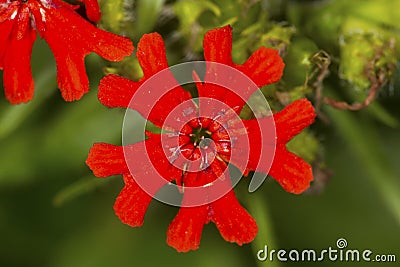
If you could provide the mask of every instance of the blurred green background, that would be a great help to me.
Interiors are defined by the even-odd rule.
[[[107,266],[308,266],[365,266],[364,262],[266,262],[257,261],[256,253],[266,245],[271,249],[299,250],[336,248],[337,238],[346,238],[349,249],[370,249],[374,254],[396,254],[397,263],[367,263],[368,266],[400,266],[400,133],[398,123],[400,116],[400,72],[398,68],[400,31],[397,20],[400,16],[400,1],[341,1],[226,1],[119,1],[101,0],[103,15],[101,27],[131,37],[135,45],[143,33],[157,31],[165,37],[170,64],[202,58],[201,43],[204,31],[230,23],[234,30],[234,59],[240,63],[262,44],[280,49],[287,67],[283,81],[263,90],[272,107],[280,108],[285,105],[282,95],[291,100],[305,96],[318,103],[315,71],[321,75],[321,69],[311,57],[321,49],[330,55],[329,74],[323,79],[323,95],[349,102],[365,98],[371,85],[364,69],[376,54],[383,51],[380,62],[375,62],[374,71],[386,71],[387,83],[379,90],[378,99],[370,106],[359,111],[338,110],[321,103],[320,117],[303,138],[299,138],[290,145],[292,149],[306,158],[314,165],[316,180],[310,191],[298,196],[287,193],[270,178],[254,193],[247,193],[249,179],[242,179],[236,189],[239,199],[257,220],[260,231],[255,241],[242,247],[223,241],[213,223],[205,226],[199,251],[179,253],[166,245],[166,228],[179,209],[154,201],[150,205],[143,227],[134,229],[122,224],[113,213],[114,200],[123,186],[121,177],[96,179],[84,163],[89,149],[95,141],[121,144],[122,123],[125,111],[121,109],[107,109],[97,101],[97,86],[104,73],[116,72],[131,78],[140,78],[140,70],[134,56],[119,64],[111,64],[94,55],[87,57],[86,64],[92,90],[79,101],[70,104],[63,101],[56,87],[54,58],[43,40],[35,42],[32,61],[35,84],[35,98],[27,104],[12,106],[1,96],[0,104],[0,266],[98,267]],[[398,45],[389,50],[389,42]]]

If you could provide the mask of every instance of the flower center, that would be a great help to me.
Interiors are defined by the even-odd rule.
[[[198,128],[194,128],[191,134],[189,134],[191,142],[192,142],[195,147],[199,146],[201,148],[207,148],[207,147],[211,142],[212,141],[211,138],[212,133],[207,129],[200,127],[196,127]]]
[[[228,157],[224,157],[230,155],[231,149],[231,141],[227,131],[219,121],[213,119],[200,117],[193,119],[184,125],[180,133],[179,149],[183,156],[190,161],[202,160],[201,166],[208,166],[216,157],[220,160],[227,161]]]

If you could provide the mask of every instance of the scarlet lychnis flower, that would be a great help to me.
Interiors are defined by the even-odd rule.
[[[156,33],[144,35],[139,42],[136,54],[145,76],[137,82],[115,75],[109,75],[101,80],[98,97],[105,106],[129,108],[137,111],[148,120],[161,129],[160,133],[146,132],[146,139],[140,142],[126,144],[119,146],[103,143],[95,143],[90,151],[86,163],[99,178],[122,173],[125,184],[114,205],[115,212],[122,222],[134,227],[142,225],[148,205],[159,189],[172,184],[183,197],[179,202],[180,210],[167,230],[167,243],[179,251],[187,251],[197,249],[200,243],[203,226],[209,222],[213,222],[225,240],[241,245],[253,241],[258,231],[257,223],[238,201],[233,190],[228,165],[232,164],[246,176],[251,170],[270,174],[286,191],[298,194],[307,189],[313,179],[311,166],[301,158],[286,149],[286,143],[314,121],[315,113],[311,103],[305,99],[295,101],[278,113],[262,118],[242,119],[239,115],[248,98],[262,86],[278,81],[282,75],[284,64],[277,51],[263,47],[254,52],[244,64],[239,65],[232,62],[232,31],[230,25],[207,32],[203,42],[205,62],[204,74],[193,70],[193,80],[196,84],[198,97],[194,99],[189,92],[180,86],[167,62],[163,39]]]
[[[0,69],[3,69],[5,96],[12,104],[26,102],[32,99],[34,92],[34,85],[30,62],[32,49],[37,33],[48,43],[55,57],[57,68],[57,81],[63,97],[66,101],[79,100],[89,89],[89,84],[84,65],[84,57],[91,52],[95,52],[105,59],[118,62],[133,51],[133,45],[129,39],[99,29],[80,16],[76,11],[79,6],[69,4],[60,0],[0,0]],[[97,0],[78,0],[85,4],[87,18],[93,22],[97,22],[101,16]]]

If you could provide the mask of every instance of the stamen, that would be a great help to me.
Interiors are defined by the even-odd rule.
[[[15,18],[18,13],[18,12],[16,9],[11,16],[10,19],[13,19],[11,20],[15,19]]]

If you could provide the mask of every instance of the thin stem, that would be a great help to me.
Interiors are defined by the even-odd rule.
[[[259,228],[257,236],[252,244],[253,253],[255,257],[257,262],[257,266],[262,267],[268,266],[269,267],[279,267],[280,265],[279,261],[274,260],[270,261],[269,257],[264,261],[262,261],[257,258],[257,254],[260,250],[264,250],[265,246],[267,245],[269,249],[276,248],[276,241],[274,236],[273,225],[270,215],[266,200],[263,198],[262,191],[260,190],[254,193],[253,193],[251,197],[252,199],[250,207],[251,214],[255,217]],[[265,255],[264,253],[261,255]]]
[[[51,67],[45,68],[35,82],[35,86],[37,94],[35,94],[35,99],[30,101],[29,103],[16,105],[8,107],[0,116],[0,139],[5,138],[21,125],[27,117],[45,101],[52,93],[58,90],[51,90],[48,88],[55,87],[50,84],[55,81],[56,70],[51,63]]]
[[[368,122],[362,123],[352,114],[348,111],[338,111],[331,108],[326,109],[332,121],[354,154],[360,161],[366,170],[367,176],[371,182],[375,185],[383,200],[400,225],[400,182],[388,160],[387,157],[381,149],[380,141],[375,128],[369,125]]]

